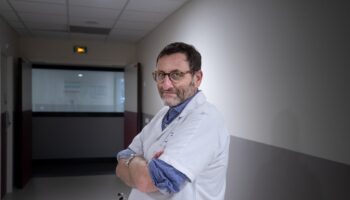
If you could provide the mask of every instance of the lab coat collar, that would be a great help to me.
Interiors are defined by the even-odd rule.
[[[192,112],[194,110],[199,106],[205,103],[206,101],[206,97],[202,91],[198,91],[198,92],[188,104],[181,113],[180,112],[179,118],[183,118],[182,117],[187,115],[187,114]]]

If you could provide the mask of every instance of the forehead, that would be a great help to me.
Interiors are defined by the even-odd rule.
[[[185,54],[181,53],[176,53],[172,54],[163,56],[158,60],[156,68],[159,70],[167,72],[175,70],[185,71],[190,69],[189,64],[189,62],[188,62]]]

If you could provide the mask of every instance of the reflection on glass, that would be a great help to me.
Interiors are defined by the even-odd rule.
[[[124,88],[124,72],[108,71],[97,71],[75,70],[47,69],[34,69],[32,71],[32,92],[33,112],[124,112],[125,91]]]

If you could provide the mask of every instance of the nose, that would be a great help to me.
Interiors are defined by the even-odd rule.
[[[166,75],[164,78],[164,79],[161,83],[162,88],[165,90],[166,90],[173,87],[173,84],[169,77],[169,75]]]

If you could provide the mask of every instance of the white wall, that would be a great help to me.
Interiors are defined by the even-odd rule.
[[[201,88],[206,94],[209,100],[221,110],[226,119],[230,131],[232,135],[344,163],[350,164],[350,117],[350,83],[349,38],[350,5],[344,0],[326,1],[307,0],[303,1],[251,0],[246,1],[222,0],[215,1],[205,0],[193,0],[180,9],[138,44],[137,56],[143,67],[144,93],[143,113],[155,114],[162,105],[150,73],[154,70],[156,56],[163,47],[170,42],[181,41],[193,44],[202,53],[204,77]]]
[[[40,63],[80,65],[95,66],[124,66],[135,61],[135,45],[126,43],[108,42],[88,40],[70,40],[54,39],[32,38],[21,38],[20,44],[21,52],[21,56],[26,58],[33,62]],[[73,54],[73,45],[83,45],[88,47],[88,53],[84,55]]]

